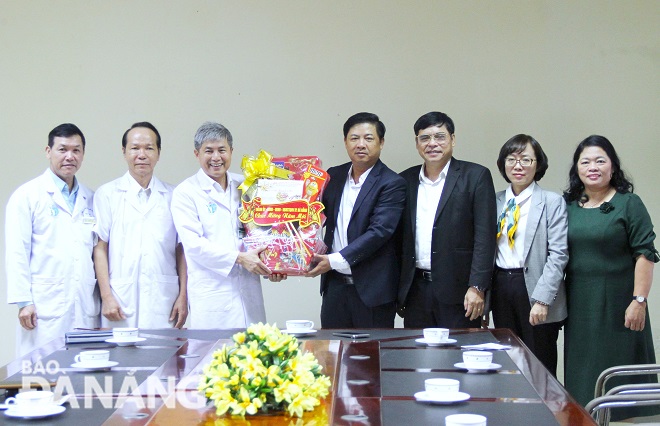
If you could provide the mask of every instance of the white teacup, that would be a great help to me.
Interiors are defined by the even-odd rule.
[[[109,361],[109,350],[90,350],[88,351],[83,351],[74,357],[75,362],[80,363],[101,363]]]
[[[470,368],[487,368],[492,362],[493,355],[492,352],[484,351],[466,351],[462,354],[465,367]]]
[[[424,339],[429,343],[441,343],[447,341],[449,334],[449,329],[445,328],[423,328]]]
[[[459,392],[460,385],[459,381],[454,379],[438,378],[431,378],[425,380],[425,391],[429,394],[450,394]]]
[[[113,328],[113,338],[119,340],[132,340],[138,338],[138,328],[134,327],[120,327],[116,328]]]
[[[52,404],[54,400],[54,393],[50,391],[28,391],[19,393],[14,397],[10,397],[5,400],[5,405],[15,405],[21,408],[29,408],[40,407],[44,405]]]
[[[487,426],[487,419],[485,416],[474,414],[454,414],[445,417],[445,422],[446,426]]]
[[[310,320],[287,320],[286,322],[287,330],[290,331],[297,332],[307,331],[314,328],[314,322]]]

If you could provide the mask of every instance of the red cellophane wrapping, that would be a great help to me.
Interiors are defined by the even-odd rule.
[[[322,239],[322,226],[326,218],[322,212],[324,207],[320,201],[322,193],[330,177],[322,168],[319,158],[314,156],[291,156],[274,158],[262,150],[257,158],[244,157],[242,166],[246,179],[242,187],[242,208],[239,217],[246,230],[246,236],[243,240],[247,249],[266,247],[261,253],[261,259],[272,272],[290,275],[303,275],[309,268],[314,254],[324,254],[327,248]]]

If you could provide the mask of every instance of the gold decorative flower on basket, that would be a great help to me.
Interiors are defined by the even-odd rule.
[[[281,332],[275,325],[258,323],[250,325],[245,332],[236,333],[232,338],[234,345],[225,346],[214,352],[212,361],[204,367],[203,374],[197,389],[216,407],[216,414],[220,416],[226,413],[243,416],[276,411],[287,411],[290,416],[302,417],[304,411],[312,411],[329,392],[330,378],[320,373],[322,369],[313,353],[301,351],[296,337]]]

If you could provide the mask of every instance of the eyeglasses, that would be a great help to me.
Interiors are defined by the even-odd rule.
[[[446,144],[448,140],[447,134],[443,133],[435,133],[437,134],[429,135],[420,135],[416,137],[417,142],[421,144],[427,144],[431,142],[431,140],[435,140],[437,142],[442,145]]]
[[[506,166],[513,167],[518,163],[523,167],[530,167],[536,159],[527,158],[517,159],[509,157],[505,159],[505,162]]]

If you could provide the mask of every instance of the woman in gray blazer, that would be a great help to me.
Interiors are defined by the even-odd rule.
[[[567,315],[565,287],[563,279],[565,267],[568,261],[566,203],[560,195],[543,189],[536,183],[543,177],[548,167],[548,160],[539,143],[529,135],[519,134],[508,140],[501,149],[497,162],[501,174],[510,185],[506,190],[496,193],[498,217],[497,221],[498,235],[491,303],[494,325],[498,328],[510,328],[530,349],[552,374],[556,376],[557,360],[557,340],[560,328]]]

